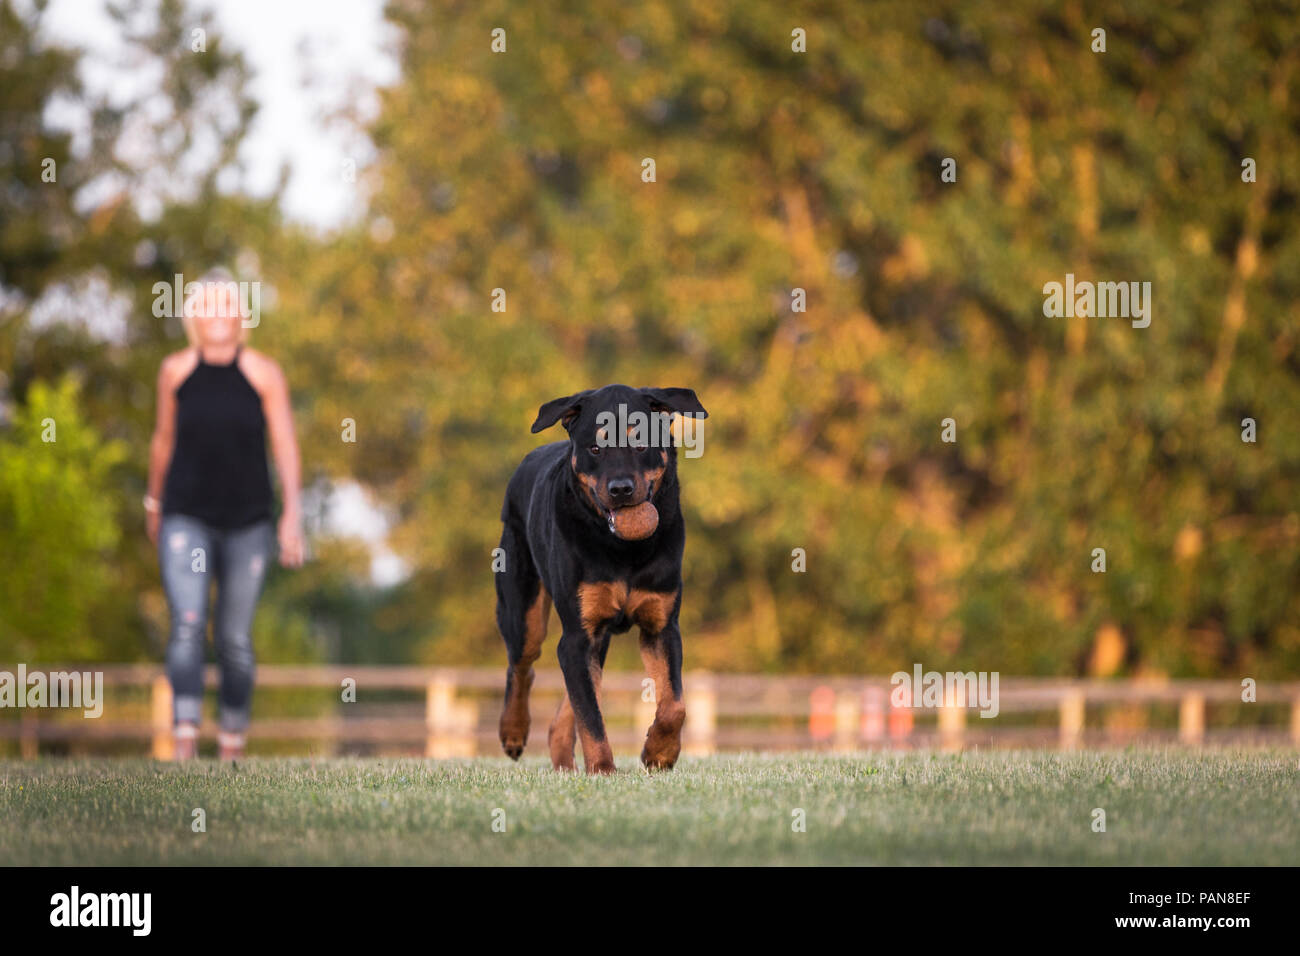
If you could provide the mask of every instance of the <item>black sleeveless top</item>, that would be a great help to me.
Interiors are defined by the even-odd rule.
[[[189,515],[219,529],[239,528],[272,516],[272,495],[266,451],[266,424],[260,397],[238,367],[239,349],[230,365],[212,365],[205,362],[200,349],[198,365],[176,391],[177,411],[174,449],[164,489],[163,512]]]

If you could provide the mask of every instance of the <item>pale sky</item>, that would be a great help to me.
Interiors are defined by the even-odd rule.
[[[382,0],[216,0],[196,5],[212,11],[225,40],[241,49],[253,73],[249,92],[262,106],[241,155],[248,172],[247,191],[264,195],[273,188],[282,162],[288,161],[292,174],[283,205],[290,218],[324,228],[339,224],[360,211],[356,187],[343,179],[343,160],[352,158],[360,169],[370,158],[369,144],[351,124],[330,120],[338,112],[360,110],[363,115],[374,115],[376,87],[395,81],[398,67],[391,51],[392,38],[382,18]],[[90,89],[118,97],[140,88],[141,76],[113,65],[121,47],[103,0],[52,0],[43,25],[53,39],[88,50],[83,77]]]

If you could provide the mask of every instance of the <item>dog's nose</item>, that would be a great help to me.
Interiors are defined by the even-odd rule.
[[[635,489],[635,484],[632,478],[625,477],[611,479],[608,484],[608,492],[611,499],[617,504],[622,504],[630,502]]]

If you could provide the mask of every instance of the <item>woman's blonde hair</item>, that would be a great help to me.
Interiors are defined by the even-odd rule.
[[[233,274],[223,268],[209,269],[197,282],[204,290],[203,295],[186,296],[181,311],[182,324],[187,338],[191,346],[198,347],[199,340],[194,311],[198,305],[206,302],[208,287],[216,285],[225,288],[230,298],[241,311],[241,319],[246,317],[242,313],[244,303],[240,294],[238,283]],[[241,344],[247,341],[249,334],[249,326],[242,320],[240,324],[239,340]]]

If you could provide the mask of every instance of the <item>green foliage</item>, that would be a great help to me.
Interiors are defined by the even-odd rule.
[[[18,410],[9,428],[0,432],[0,552],[8,556],[0,581],[0,661],[52,661],[93,659],[103,652],[103,634],[99,634],[95,613],[114,582],[113,568],[105,561],[119,538],[117,503],[110,493],[113,469],[122,462],[124,449],[120,442],[105,442],[78,410],[76,385],[67,378],[54,389],[38,382],[31,388],[26,405]]]
[[[886,672],[914,663],[1033,674],[1120,673],[1293,677],[1300,674],[1300,420],[1299,23],[1285,4],[888,4],[589,0],[566,5],[390,3],[403,67],[369,130],[380,158],[364,175],[371,210],[359,226],[327,239],[285,228],[274,206],[217,191],[251,116],[243,60],[214,41],[207,59],[176,55],[184,8],[170,1],[140,47],[162,63],[179,126],[192,133],[207,89],[234,105],[213,162],[146,223],[123,201],[78,218],[65,197],[33,191],[33,158],[67,144],[38,142],[42,102],[73,83],[75,55],[44,53],[2,0],[26,94],[0,83],[0,177],[22,204],[0,224],[0,280],[26,296],[97,267],[131,300],[129,349],[110,348],[64,330],[0,322],[0,351],[20,403],[30,382],[82,369],[86,410],[103,434],[126,441],[134,470],[112,492],[137,524],[157,362],[181,334],[148,314],[151,283],[255,250],[278,303],[266,309],[255,341],[284,365],[294,392],[308,482],[362,481],[397,519],[389,545],[412,566],[411,580],[385,594],[364,588],[365,556],[323,545],[314,568],[268,590],[277,654],[450,663],[500,662],[490,565],[506,478],[537,438],[527,428],[542,401],[603,382],[694,387],[710,412],[703,458],[681,461],[689,535],[683,620],[688,668]],[[1042,286],[1069,273],[1094,281],[1151,281],[1153,323],[1044,317]],[[156,565],[142,534],[129,524],[114,557],[122,581],[103,626],[122,642],[159,629]],[[632,641],[616,642],[610,666],[638,666]],[[112,165],[106,149],[75,172],[80,182]],[[1244,417],[1258,420],[1259,442],[1240,441]],[[1095,26],[1107,28],[1107,53],[1091,52]],[[1089,570],[1095,547],[1107,549],[1107,573]],[[807,573],[791,571],[791,549],[807,550]],[[507,30],[507,53],[491,52],[493,28]],[[791,311],[792,289],[807,290],[808,312]],[[807,30],[807,53],[791,51],[793,28]],[[939,179],[945,157],[957,160],[957,182]],[[1257,182],[1241,181],[1243,158],[1257,161]],[[956,421],[957,442],[939,440],[943,419]],[[356,421],[357,443],[339,441],[346,418]],[[645,157],[656,160],[656,182],[641,180]],[[495,288],[507,294],[505,313],[490,310]],[[101,115],[108,143],[122,116]],[[177,176],[178,156],[168,152],[157,164]]]
[[[432,628],[427,657],[451,661],[498,660],[489,565],[505,478],[534,440],[526,427],[541,401],[603,382],[694,386],[711,412],[704,458],[682,463],[690,535],[683,620],[689,665],[731,669],[888,671],[915,661],[1031,673],[1295,674],[1300,671],[1300,525],[1293,492],[1300,468],[1296,328],[1300,250],[1292,207],[1299,192],[1295,20],[1266,4],[1185,10],[1156,3],[1113,5],[1094,16],[1044,3],[962,5],[698,3],[589,4],[554,10],[499,3],[389,7],[403,35],[403,75],[371,131],[383,157],[372,171],[374,228],[343,239],[307,264],[296,254],[281,261],[283,318],[272,333],[309,393],[309,457],[375,485],[403,518],[396,538],[419,572],[409,614]],[[1138,331],[1122,319],[1046,319],[1041,286],[1070,272],[1082,278],[1153,283],[1153,325]],[[337,441],[342,417],[358,421],[359,444]],[[1091,28],[1108,26],[1108,53],[1091,52]],[[1241,442],[1240,420],[1260,421],[1260,443]],[[1259,182],[1241,182],[1242,157],[1258,160]],[[1108,573],[1090,571],[1092,548],[1107,549]],[[944,156],[958,160],[957,183],[939,180]],[[791,52],[793,27],[808,30],[808,53]],[[808,573],[791,571],[792,548],[807,549]],[[808,312],[791,312],[793,288],[807,290]],[[507,53],[490,50],[495,26],[507,29]],[[958,442],[940,442],[941,420],[952,417]],[[507,312],[490,311],[493,289],[506,290]],[[641,180],[643,158],[656,159],[657,182]],[[616,645],[614,662],[634,666],[634,654]]]

